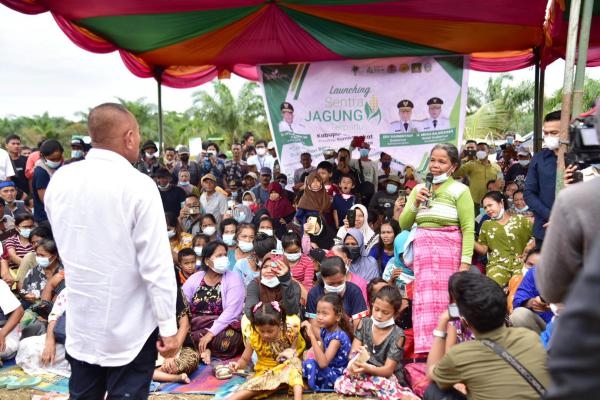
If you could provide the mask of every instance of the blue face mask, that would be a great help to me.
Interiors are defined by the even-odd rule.
[[[359,151],[360,155],[362,158],[367,157],[368,157],[369,153],[369,149],[361,148]]]
[[[386,186],[386,192],[389,194],[394,194],[396,193],[398,188],[397,185],[389,183]]]
[[[45,160],[45,162],[48,167],[52,169],[56,169],[61,166],[62,162],[61,161],[57,161]]]

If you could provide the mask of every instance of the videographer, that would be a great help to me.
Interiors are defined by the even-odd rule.
[[[600,392],[600,381],[598,377],[600,370],[600,308],[597,301],[600,290],[600,242],[597,237],[600,224],[600,202],[595,200],[600,190],[600,179],[593,179],[581,184],[573,185],[560,193],[555,202],[550,221],[550,225],[543,248],[540,268],[536,272],[536,282],[543,298],[550,303],[565,302],[565,309],[561,313],[553,335],[550,353],[549,367],[553,382],[548,394],[548,399],[589,399],[596,398]],[[600,152],[585,158],[592,162],[600,161]],[[596,125],[596,135],[600,136],[600,128]]]

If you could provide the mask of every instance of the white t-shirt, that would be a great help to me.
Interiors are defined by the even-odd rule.
[[[15,175],[14,169],[8,152],[3,149],[0,149],[0,180],[5,180]]]
[[[20,301],[16,298],[7,284],[2,280],[0,280],[0,308],[5,316],[7,316],[21,305]]]
[[[257,155],[250,156],[247,160],[247,164],[250,166],[255,166],[258,172],[260,173],[260,169],[264,167],[270,168],[272,172],[273,171],[275,162],[275,158],[274,158],[269,154],[264,155],[266,156],[260,157]]]

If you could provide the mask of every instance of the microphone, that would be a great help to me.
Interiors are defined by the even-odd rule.
[[[425,183],[425,187],[430,193],[431,191],[433,182],[433,178],[434,178],[433,174],[431,172],[426,175]],[[430,207],[429,206],[429,199],[428,199],[422,203],[424,208]]]

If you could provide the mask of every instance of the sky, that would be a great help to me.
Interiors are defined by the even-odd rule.
[[[58,27],[49,12],[38,15],[25,15],[0,5],[0,107],[0,117],[40,115],[47,111],[51,116],[62,116],[73,120],[78,111],[86,112],[90,108],[103,102],[116,101],[117,96],[131,101],[143,98],[150,103],[157,103],[157,85],[152,78],[145,79],[136,77],[127,70],[117,52],[106,54],[96,54],[83,50],[70,41]],[[202,89],[212,92],[210,83],[199,87],[188,89],[174,89],[163,86],[163,110],[183,112],[193,105],[192,93]],[[562,86],[564,71],[564,62],[558,60],[546,69],[546,95],[550,94]],[[469,85],[484,89],[487,81],[492,74],[469,71]],[[526,79],[533,80],[534,72],[532,67],[512,72],[515,84]],[[246,80],[233,75],[233,79],[223,81],[236,93]],[[587,75],[600,80],[600,67],[587,69]]]

